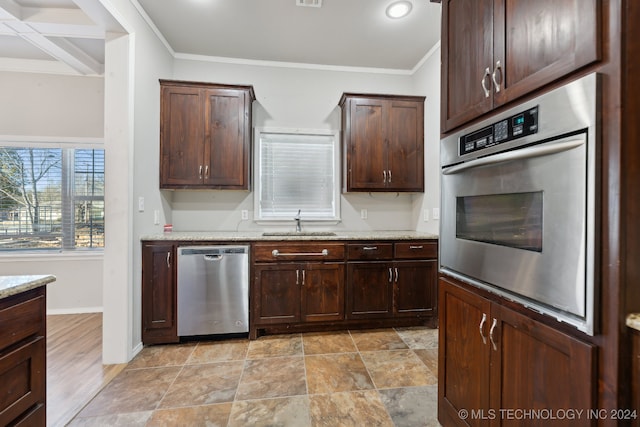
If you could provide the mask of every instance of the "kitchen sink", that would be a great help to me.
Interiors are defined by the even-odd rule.
[[[271,236],[336,236],[335,232],[316,231],[312,232],[298,232],[295,231],[291,232],[263,232],[262,235],[266,237]]]

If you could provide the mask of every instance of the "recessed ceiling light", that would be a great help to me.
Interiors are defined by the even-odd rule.
[[[388,6],[386,10],[386,14],[389,18],[396,19],[401,18],[409,14],[412,8],[412,2],[404,0],[402,1],[398,1],[393,3]]]

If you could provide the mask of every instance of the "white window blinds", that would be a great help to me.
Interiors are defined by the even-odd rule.
[[[258,219],[273,219],[288,220],[293,218],[300,209],[302,219],[323,220],[334,220],[338,218],[337,199],[335,134],[293,133],[258,131],[259,150],[258,193]]]

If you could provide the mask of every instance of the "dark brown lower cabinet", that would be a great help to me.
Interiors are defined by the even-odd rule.
[[[175,246],[170,243],[146,243],[142,244],[142,341],[145,345],[178,342],[177,327],[177,294],[175,260]]]
[[[405,316],[409,317],[433,315],[435,309],[435,279],[437,275],[437,263],[434,259],[427,261],[368,262],[348,262],[348,303],[347,316],[351,319],[363,318],[400,317]]]
[[[272,325],[312,322],[335,321],[344,319],[344,263],[325,263],[304,262],[300,263],[282,263],[259,265],[255,265],[254,270],[252,314],[252,324],[257,328]]]
[[[440,332],[439,336],[438,418],[443,426],[518,425],[572,425],[593,425],[594,419],[586,414],[595,407],[597,386],[595,367],[595,347],[502,305],[478,295],[449,278],[441,277],[439,293]],[[573,410],[576,417],[569,419],[561,415]]]
[[[46,293],[45,286],[0,300],[0,425],[44,426],[46,411]]]

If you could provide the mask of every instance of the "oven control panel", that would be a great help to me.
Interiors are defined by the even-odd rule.
[[[538,105],[525,111],[508,117],[468,134],[462,135],[459,140],[459,155],[463,155],[475,152],[500,144],[537,133],[538,129]]]

